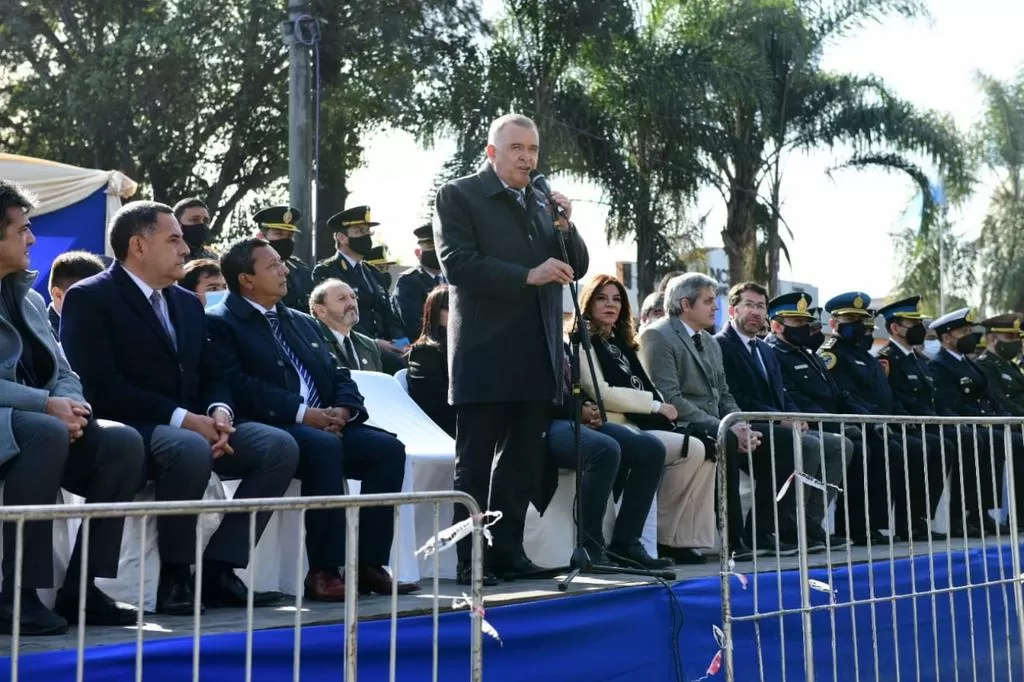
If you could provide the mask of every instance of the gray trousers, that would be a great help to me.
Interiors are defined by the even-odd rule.
[[[210,444],[199,433],[166,425],[155,426],[148,446],[150,476],[156,483],[156,500],[197,500],[202,499],[212,471],[225,479],[242,479],[234,499],[278,497],[284,494],[295,473],[299,459],[298,445],[293,437],[283,430],[255,422],[236,423],[236,431],[228,441],[235,452],[213,459]],[[226,514],[205,550],[205,558],[241,568],[249,563],[249,513]],[[181,564],[195,563],[196,517],[187,515],[157,517],[158,546],[162,562]],[[257,513],[254,547],[271,516],[268,512]]]
[[[87,503],[129,502],[137,491],[144,465],[143,442],[137,431],[120,423],[103,420],[91,420],[79,440],[69,444],[68,428],[58,418],[42,413],[14,410],[12,417],[13,432],[21,453],[0,467],[0,476],[4,481],[3,504],[7,506],[54,504],[61,486],[85,498]],[[33,521],[24,524],[22,586],[27,589],[49,588],[54,584],[52,521]],[[124,518],[103,518],[90,521],[90,528],[87,577],[116,577]],[[4,591],[13,588],[16,554],[16,523],[4,524],[2,570]],[[64,582],[73,591],[77,591],[81,567],[82,533],[81,528]]]

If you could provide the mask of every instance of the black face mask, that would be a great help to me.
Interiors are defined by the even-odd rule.
[[[420,262],[422,266],[434,270],[440,270],[440,265],[436,251],[422,251],[420,258]]]
[[[825,338],[824,334],[819,331],[818,332],[811,334],[805,347],[812,352],[816,352],[824,342]]]
[[[923,324],[918,324],[905,330],[905,338],[907,343],[912,346],[917,346],[923,344],[925,340],[927,332]]]
[[[200,224],[181,225],[184,240],[190,249],[191,253],[195,253],[201,250],[210,236],[210,229],[208,225],[200,223]]]
[[[869,329],[863,323],[859,322],[849,322],[841,323],[837,326],[837,330],[839,337],[855,344],[861,343]]]
[[[365,235],[358,237],[350,237],[348,240],[348,246],[352,251],[366,258],[371,252],[373,247],[372,244],[372,235]]]
[[[968,355],[974,352],[977,348],[978,340],[974,334],[968,334],[956,340],[956,351],[963,355]]]
[[[287,261],[293,254],[295,245],[294,240],[290,238],[280,238],[282,239],[268,240],[270,245],[279,255],[282,261]]]
[[[808,345],[811,339],[810,328],[806,326],[792,327],[788,326],[784,326],[782,335],[784,340],[794,346],[799,347],[804,347]]]
[[[1017,357],[1022,352],[1022,343],[1021,339],[1016,341],[996,341],[995,348],[996,353],[1005,360],[1010,361]]]

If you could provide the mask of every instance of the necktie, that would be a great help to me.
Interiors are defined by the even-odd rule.
[[[692,337],[693,342],[697,351],[703,352],[703,343],[701,337],[700,332],[695,332]]]
[[[280,326],[279,315],[274,311],[269,311],[265,316],[278,343],[304,382],[308,390],[306,401],[307,406],[314,408],[321,407],[320,399],[311,375],[294,352],[285,339]]]
[[[526,207],[526,203],[525,192],[511,187],[506,188],[508,191],[522,208],[525,209]]]
[[[154,291],[150,297],[150,301],[155,313],[170,341],[173,347],[177,350],[176,337],[172,324],[171,324],[166,306],[166,302],[161,291]]]
[[[755,340],[750,340],[748,343],[751,353],[763,376],[767,379],[766,367],[765,367],[758,347]]]
[[[351,336],[349,336],[344,338],[345,351],[348,358],[349,369],[360,369],[360,365]]]

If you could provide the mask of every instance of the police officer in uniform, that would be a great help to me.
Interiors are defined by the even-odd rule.
[[[1009,313],[984,320],[981,324],[986,330],[987,342],[985,350],[977,359],[977,363],[985,373],[995,394],[999,397],[1005,410],[1014,416],[1024,416],[1024,374],[1015,362],[1020,356],[1022,346],[1021,335],[1021,315],[1017,313]]]
[[[861,415],[889,415],[893,413],[892,394],[882,367],[869,351],[864,338],[870,339],[874,327],[868,307],[869,296],[861,292],[848,292],[832,298],[823,306],[830,317],[829,324],[831,331],[818,351],[818,355],[844,395],[852,412]],[[881,541],[876,529],[889,527],[890,500],[894,500],[893,511],[896,534],[905,540],[919,533],[921,523],[909,512],[905,493],[904,452],[899,441],[884,424],[869,424],[860,429],[866,438],[867,472],[860,468],[861,459],[854,458],[848,471],[847,492],[851,524],[859,524],[866,489],[869,501],[871,541]],[[923,467],[920,456],[913,453],[905,460],[911,481],[922,481]]]
[[[970,354],[975,351],[978,337],[972,332],[975,322],[969,308],[964,308],[938,318],[932,324],[942,346],[928,366],[934,380],[937,410],[944,416],[993,417],[1008,415],[993,394],[987,376]],[[970,424],[962,427],[972,437],[961,440],[964,480],[953,482],[952,498],[958,500],[963,486],[963,507],[967,519],[950,519],[951,534],[977,536],[982,532],[993,535],[998,529],[986,510],[998,507],[999,493],[1002,489],[1003,471],[1006,455],[1002,427],[993,427],[991,441],[995,447],[991,449],[988,428],[980,425],[976,431]],[[1016,477],[1016,495],[1019,515],[1024,498],[1021,493],[1022,475]],[[1014,452],[1024,451],[1019,434],[1013,434]],[[1005,524],[998,531],[1006,533]]]
[[[433,239],[432,224],[425,224],[413,230],[418,244],[415,253],[420,265],[399,275],[393,296],[393,307],[400,317],[407,337],[413,341],[420,336],[423,308],[428,294],[437,286],[446,282],[441,270]]]
[[[878,351],[878,360],[887,378],[892,395],[892,413],[896,415],[937,416],[931,376],[927,366],[928,360],[919,349],[926,336],[920,296],[912,296],[892,303],[879,309],[878,314],[884,321],[890,341]],[[906,429],[908,457],[920,457],[926,476],[918,479],[911,479],[911,500],[916,539],[925,537],[927,522],[934,517],[944,487],[947,474],[957,471],[955,452],[956,432],[953,427],[945,428],[933,425],[925,428],[923,439],[921,427],[908,425]],[[898,438],[902,439],[903,428],[894,429]],[[923,487],[926,478],[928,486]]]
[[[384,371],[392,375],[407,365],[403,352],[409,344],[409,340],[392,308],[388,293],[391,278],[365,261],[373,255],[372,228],[380,224],[372,221],[370,208],[366,206],[357,206],[338,213],[327,221],[327,227],[335,232],[337,251],[335,255],[318,263],[314,268],[312,276],[315,285],[329,278],[337,278],[347,283],[356,292],[359,302],[359,323],[355,326],[355,330],[373,339],[381,350]]]
[[[287,307],[307,314],[309,310],[309,299],[312,289],[312,271],[306,264],[293,254],[295,243],[294,238],[299,229],[297,224],[301,217],[300,210],[287,206],[272,206],[257,212],[252,219],[259,225],[255,236],[267,240],[287,266],[287,293],[280,301]]]

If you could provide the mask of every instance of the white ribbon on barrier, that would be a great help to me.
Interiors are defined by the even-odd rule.
[[[503,642],[498,632],[485,618],[486,612],[482,604],[479,607],[473,608],[472,603],[472,599],[463,592],[462,597],[453,598],[452,609],[455,610],[467,607],[473,612],[478,613],[481,619],[481,624],[482,632],[496,640],[503,648]]]
[[[794,471],[787,479],[778,492],[776,498],[776,502],[781,501],[789,489],[792,483],[795,479],[808,486],[826,492],[830,488],[840,493],[842,492],[842,488],[833,484],[822,482],[802,472]]]
[[[720,671],[725,643],[724,642],[724,632],[716,625],[712,625],[713,636],[718,647],[717,651],[711,660],[703,676],[694,681],[697,682],[702,682],[710,677],[715,675]]]
[[[419,558],[426,558],[438,552],[444,551],[472,533],[474,517],[471,517],[440,531],[414,553]],[[503,513],[499,511],[486,511],[476,517],[483,521],[483,535],[488,545],[492,545],[493,539],[489,528],[502,519]]]

